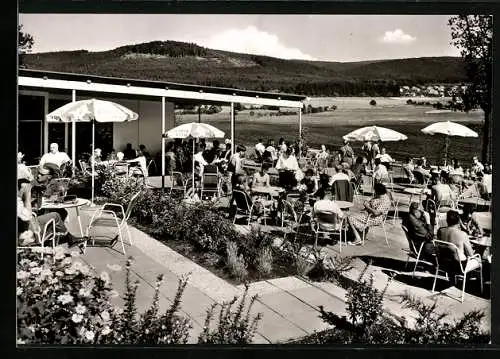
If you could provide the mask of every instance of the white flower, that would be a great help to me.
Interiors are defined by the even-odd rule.
[[[61,260],[61,259],[65,258],[65,249],[62,247],[59,246],[55,248],[54,258],[57,260]]]
[[[60,271],[56,271],[55,275],[59,277],[65,276],[64,275],[64,273]]]
[[[16,295],[18,295],[18,296],[22,294],[23,293],[23,289],[21,287],[17,287],[16,291]]]
[[[106,283],[106,284],[109,283],[110,279],[109,274],[106,272],[104,271],[100,273],[100,279]]]
[[[54,284],[58,283],[58,279],[54,278],[50,280],[49,283],[50,284]]]
[[[62,265],[68,265],[72,263],[72,261],[70,257],[66,257],[62,262]]]
[[[59,299],[57,300],[63,304],[63,305],[69,303],[73,301],[73,297],[69,294],[65,294],[63,295],[59,295],[57,299]]]
[[[107,264],[107,268],[113,271],[119,271],[123,268],[120,265],[116,264]]]
[[[96,334],[92,331],[86,331],[85,336],[86,339],[90,341],[92,341],[94,339],[95,335]]]
[[[37,275],[41,273],[42,271],[43,270],[39,267],[34,267],[32,268],[31,268],[30,272],[35,275]]]
[[[20,279],[25,279],[29,277],[30,275],[30,273],[25,271],[22,271],[22,270],[17,273],[17,278]]]
[[[102,335],[106,335],[110,333],[111,331],[110,327],[109,326],[105,326],[102,330],[101,333]]]
[[[110,296],[111,298],[115,298],[119,296],[119,293],[115,290],[111,290],[110,292]]]
[[[110,320],[110,316],[108,312],[109,311],[104,310],[106,311],[101,312],[100,317],[101,315],[101,317],[104,321],[108,321]]]
[[[52,271],[50,269],[46,268],[41,271],[41,276],[44,277],[51,277],[52,275]]]
[[[29,264],[30,267],[35,267],[39,264],[37,262],[33,261],[32,260]]]
[[[89,297],[91,294],[91,289],[89,288],[81,288],[79,291],[79,295],[83,297]]]
[[[84,314],[87,310],[88,309],[84,306],[80,304],[78,304],[75,309],[76,311],[76,313],[80,314]]]
[[[27,259],[22,259],[20,262],[21,265],[27,265],[30,261]]]
[[[66,268],[64,272],[69,275],[75,274],[76,273],[75,270],[74,270],[70,267],[71,268]]]
[[[76,313],[72,315],[72,318],[71,318],[74,323],[79,323],[83,320],[83,316],[80,314],[76,314]]]

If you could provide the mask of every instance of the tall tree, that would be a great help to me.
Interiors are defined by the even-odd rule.
[[[19,65],[23,65],[23,55],[26,53],[30,52],[34,43],[34,39],[32,35],[28,33],[22,31],[22,25],[18,25],[18,49],[19,61]]]
[[[484,121],[482,135],[482,151],[481,156],[483,162],[491,162],[492,150],[492,128],[491,130],[492,116],[491,110],[492,102],[492,50],[493,28],[493,20],[491,15],[461,15],[451,17],[448,22],[452,32],[451,34],[452,38],[451,44],[460,49],[461,55],[466,64],[466,70],[469,83],[462,97],[463,98],[464,108],[467,111],[477,108],[481,108],[484,112]]]

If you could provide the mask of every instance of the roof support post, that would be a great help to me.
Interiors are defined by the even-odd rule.
[[[231,154],[234,154],[235,152],[234,133],[235,122],[234,109],[234,104],[235,103],[231,102],[231,109],[230,113],[231,117]]]
[[[165,136],[164,138],[165,130],[165,98],[163,95],[162,100],[162,131],[161,136],[162,134],[161,141],[161,164],[162,168],[161,172],[162,178],[162,190],[164,190],[165,182]]]
[[[75,171],[74,169],[76,166],[76,123],[73,117],[72,124],[72,143],[71,141],[72,149],[72,157],[71,157],[73,165],[73,175]],[[76,90],[72,89],[72,102],[76,102]]]
[[[299,120],[299,152],[298,156],[300,159],[302,152],[302,108],[300,108],[298,112]]]

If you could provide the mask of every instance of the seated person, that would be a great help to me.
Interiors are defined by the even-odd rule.
[[[37,244],[32,236],[26,235],[28,231],[32,233],[38,230],[42,230],[45,225],[49,220],[54,219],[55,223],[56,232],[64,236],[63,238],[60,238],[59,242],[67,241],[70,246],[84,242],[82,238],[78,239],[69,233],[59,213],[55,212],[51,212],[34,217],[32,210],[32,204],[31,192],[32,186],[27,178],[18,178],[17,209],[17,213],[20,237],[24,239],[24,243],[18,243],[22,246],[26,245]]]
[[[145,146],[146,145],[141,144],[139,147],[139,149],[145,157],[146,159],[146,161],[148,164],[151,159],[151,156],[149,152],[147,150]]]
[[[431,188],[431,197],[435,202],[437,206],[451,206],[457,199],[457,194],[451,188],[449,184],[442,182],[439,176],[436,176],[433,181],[433,184]]]
[[[421,254],[422,258],[427,259],[432,259],[432,255],[434,254],[434,246],[432,242],[434,235],[434,230],[431,224],[429,213],[419,209],[419,204],[415,201],[410,204],[408,216],[403,221],[403,225],[405,225],[408,230],[408,234],[412,240],[417,251],[419,250],[422,243],[424,243]]]
[[[414,171],[413,172],[417,181],[421,182],[424,181],[424,182],[420,184],[424,184],[427,180],[431,178],[431,173],[427,170],[424,167],[424,161],[423,159],[419,159],[418,161],[417,159],[417,165]]]
[[[440,241],[449,242],[455,244],[458,248],[458,259],[456,256],[454,259],[461,262],[465,265],[467,258],[471,256],[475,253],[469,240],[469,237],[467,233],[461,230],[460,225],[460,217],[458,212],[453,210],[447,211],[446,223],[447,221],[447,227],[441,228],[438,230],[437,237]]]
[[[491,198],[492,188],[492,176],[491,169],[490,169],[485,166],[485,168],[482,174],[482,180],[480,175],[480,179],[483,189],[483,194],[486,195],[482,198],[489,199]]]
[[[415,169],[415,167],[413,163],[413,159],[410,157],[406,157],[405,162],[402,167],[410,183],[414,181],[415,179],[413,172]]]
[[[386,167],[381,162],[380,158],[376,158],[374,161],[374,165],[375,165],[373,173],[373,177],[374,183],[383,183],[390,182],[389,174]]]
[[[474,233],[479,236],[483,236],[487,232],[491,233],[492,223],[492,212],[476,212],[478,211],[472,213],[470,221],[467,227],[467,229],[470,234]]]
[[[255,172],[252,182],[252,187],[270,187],[270,177],[268,173],[270,167],[270,163],[263,163],[261,167],[260,171]]]
[[[476,175],[480,172],[483,172],[484,170],[484,165],[479,161],[477,156],[474,156],[472,160],[471,175]]]
[[[341,219],[344,218],[344,213],[336,203],[332,199],[332,193],[330,189],[326,189],[323,193],[323,197],[319,200],[315,202],[313,208],[312,212],[313,218],[315,218],[319,226],[319,230],[328,231],[335,231],[340,229]],[[327,237],[327,234],[324,235]]]
[[[304,178],[300,181],[301,188],[301,192],[303,192],[307,194],[312,195],[318,191],[319,187],[318,179],[315,175],[314,177],[314,171],[310,168],[306,170]]]
[[[464,190],[460,195],[460,198],[479,198],[488,199],[488,190],[486,186],[484,185],[483,180],[483,175],[480,171],[473,184],[470,185],[466,188]]]
[[[128,162],[124,160],[124,156],[123,152],[119,152],[116,154],[117,160],[114,164],[114,167],[116,175],[128,175],[128,170],[129,166]]]
[[[22,177],[28,179],[30,182],[34,180],[34,177],[30,169],[25,165],[23,161],[24,155],[22,152],[18,152],[17,159],[17,164],[18,178]]]
[[[335,169],[335,174],[330,178],[329,185],[332,186],[334,182],[343,180],[346,181],[350,181],[350,179],[348,175],[344,172],[344,168],[343,166],[339,164],[334,167]]]
[[[90,157],[90,161],[91,165],[93,161],[95,163],[100,163],[102,160],[102,151],[100,148],[96,148],[94,150],[94,154]]]
[[[391,165],[394,161],[394,160],[390,155],[386,153],[386,148],[382,146],[381,151],[375,158],[378,159],[376,158],[380,159],[380,162],[388,169],[392,168],[391,167]]]
[[[364,210],[361,212],[351,212],[348,216],[348,221],[350,225],[351,231],[355,238],[355,241],[351,242],[352,245],[357,245],[362,243],[360,233],[366,230],[371,226],[378,225],[383,222],[384,218],[391,206],[391,201],[386,188],[382,183],[376,183],[374,186],[374,197],[368,201],[363,202]]]
[[[464,176],[464,171],[460,164],[459,160],[455,159],[453,159],[451,168],[452,167],[449,171],[449,174],[452,175]]]
[[[40,160],[39,165],[43,165],[46,163],[52,163],[58,166],[59,168],[63,164],[71,161],[68,155],[64,152],[60,152],[58,148],[58,144],[56,143],[51,143],[50,146],[50,152],[43,155]]]
[[[117,154],[115,149],[112,149],[112,150],[106,158],[107,161],[112,162],[117,161]]]
[[[129,175],[132,176],[142,176],[147,177],[148,175],[146,158],[144,154],[139,150],[137,150],[136,153],[136,157],[131,159],[127,160],[127,162],[132,163],[138,163],[139,170],[136,165],[131,167],[130,168]]]
[[[316,197],[321,198],[324,196],[324,192],[328,189],[332,190],[331,189],[331,185],[329,184],[330,180],[330,176],[327,176],[329,175],[324,173],[319,175],[318,186],[319,187],[317,191],[313,194]]]
[[[236,210],[236,200],[234,194],[234,189],[244,193],[249,207],[254,203],[253,214],[261,215],[263,212],[264,207],[271,206],[274,202],[271,200],[265,200],[260,197],[256,196],[253,199],[248,193],[247,177],[243,174],[237,174],[235,177],[235,183],[233,189],[233,196],[231,199],[230,203],[233,208],[234,214]]]

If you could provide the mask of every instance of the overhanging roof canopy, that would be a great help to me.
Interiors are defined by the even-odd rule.
[[[302,108],[305,96],[275,93],[241,90],[235,89],[162,82],[115,78],[78,74],[73,74],[45,71],[20,69],[19,73],[18,84],[20,86],[53,89],[63,89],[90,92],[102,92],[107,93],[136,95],[152,97],[162,97],[185,100],[192,100],[201,102],[238,103],[295,108]]]

